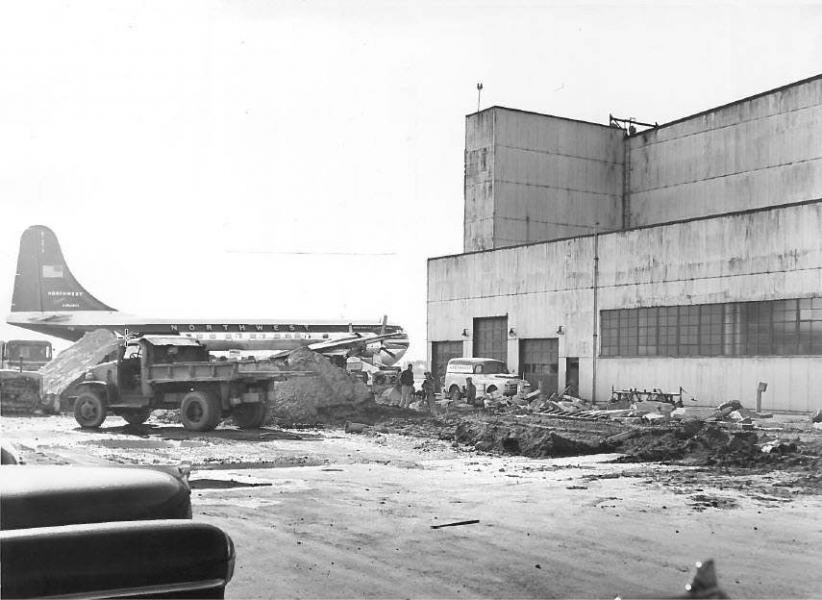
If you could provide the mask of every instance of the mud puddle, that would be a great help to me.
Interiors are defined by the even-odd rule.
[[[273,483],[272,481],[249,475],[229,472],[215,472],[211,471],[206,475],[195,472],[189,477],[189,484],[192,490],[209,489],[218,489],[222,490],[236,488],[272,487]]]

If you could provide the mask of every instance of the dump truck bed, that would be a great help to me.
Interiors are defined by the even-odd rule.
[[[180,363],[156,364],[149,366],[148,379],[150,383],[205,382],[227,382],[241,380],[266,380],[271,381],[282,380],[288,377],[307,375],[305,371],[285,371],[276,369],[263,363],[215,362],[184,362]]]

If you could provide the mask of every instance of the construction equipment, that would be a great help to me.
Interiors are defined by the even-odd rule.
[[[291,376],[308,375],[306,371],[283,371],[269,361],[211,361],[207,348],[197,340],[182,336],[143,336],[123,343],[115,360],[99,364],[88,371],[82,381],[75,387],[77,395],[74,405],[74,417],[83,428],[98,428],[110,412],[122,416],[129,424],[138,425],[146,421],[155,408],[180,408],[184,428],[195,431],[207,431],[215,428],[224,417],[231,416],[240,428],[260,427],[266,420],[268,395],[273,394],[275,382]]]
[[[52,355],[52,347],[49,341],[23,340],[11,340],[6,342],[0,341],[0,410],[4,415],[17,414],[31,414],[41,406],[42,392],[42,377],[38,370],[50,360]]]

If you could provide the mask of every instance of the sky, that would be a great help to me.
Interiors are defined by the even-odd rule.
[[[662,123],[820,73],[822,64],[822,2],[687,2],[247,1],[6,1],[0,7],[0,315],[9,313],[19,236],[28,225],[43,224],[55,230],[73,275],[98,299],[128,313],[157,317],[380,319],[384,314],[410,332],[409,359],[425,359],[426,259],[462,251],[464,123],[477,106],[477,82],[483,82],[481,108],[499,105],[606,124],[609,114]],[[2,322],[0,339],[41,337]]]

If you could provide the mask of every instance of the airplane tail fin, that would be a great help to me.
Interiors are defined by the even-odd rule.
[[[48,227],[36,225],[26,229],[21,236],[16,275],[12,299],[11,312],[93,311],[111,311],[115,310],[97,299],[83,288],[74,277],[66,264],[56,236]]]

